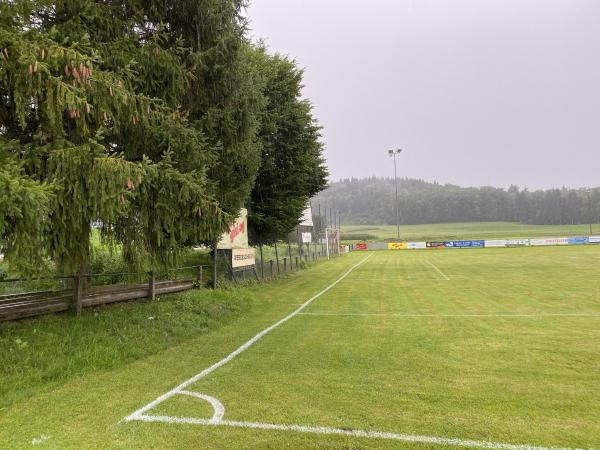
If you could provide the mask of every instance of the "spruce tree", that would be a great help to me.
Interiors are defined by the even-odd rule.
[[[254,48],[248,48],[249,56],[256,71],[261,77],[265,102],[260,117],[261,126],[258,134],[262,148],[261,165],[249,202],[249,222],[254,242],[270,242],[286,237],[298,223],[310,198],[326,186],[327,172],[322,155],[323,146],[320,140],[320,128],[312,113],[312,107],[309,101],[301,97],[303,71],[297,67],[295,61],[280,55],[270,55],[265,47],[261,45]]]

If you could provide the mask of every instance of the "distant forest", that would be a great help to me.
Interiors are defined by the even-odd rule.
[[[514,185],[507,189],[492,187],[462,187],[454,185],[428,182],[421,180],[404,178],[398,180],[398,194],[400,209],[400,223],[406,224],[481,221],[508,221],[532,224],[576,224],[600,221],[600,188],[586,189],[570,189],[566,188],[530,191]],[[346,179],[332,183],[312,201],[313,208],[320,204],[322,208],[338,210],[344,224],[395,224],[396,218],[394,206],[394,179],[373,177],[362,179]]]

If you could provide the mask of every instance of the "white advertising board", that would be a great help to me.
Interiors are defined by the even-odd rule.
[[[487,248],[488,247],[492,247],[490,248],[497,247],[505,247],[508,245],[508,241],[506,240],[485,240],[484,246]]]
[[[509,247],[527,246],[531,245],[529,239],[515,239],[511,240],[507,240],[506,242],[506,246]]]
[[[238,248],[231,249],[232,255],[232,267],[235,268],[250,266],[254,266],[256,261],[255,260],[255,249],[253,248],[242,249]]]
[[[588,242],[591,243],[600,243],[600,236],[590,236]]]
[[[217,246],[218,249],[244,249],[249,247],[248,241],[247,222],[247,209],[242,208],[235,222],[231,225],[228,233],[223,234]]]
[[[426,242],[408,242],[406,248],[411,249],[425,249],[426,247]]]
[[[312,233],[310,232],[302,232],[301,237],[303,245],[304,244],[308,244],[312,242]]]
[[[530,239],[530,245],[535,246],[541,246],[562,245],[566,245],[570,244],[568,238],[545,238],[541,239]]]

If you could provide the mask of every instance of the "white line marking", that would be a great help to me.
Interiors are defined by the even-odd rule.
[[[225,411],[225,409],[221,402],[217,399],[211,396],[196,392],[192,391],[182,390],[177,393],[198,398],[206,401],[210,403],[213,407],[214,412],[213,417],[208,422],[215,424],[221,421]]]
[[[340,313],[318,312],[303,312],[299,315],[322,316],[373,316],[388,317],[386,316],[401,317],[509,317],[561,317],[600,317],[600,314],[570,313],[558,313],[554,314],[550,313],[528,314],[414,314],[392,313]]]
[[[353,429],[345,429],[317,426],[292,425],[250,422],[225,420],[215,423],[205,419],[187,418],[164,416],[141,415],[138,419],[147,422],[161,422],[185,424],[222,426],[248,428],[268,430],[293,431],[303,433],[329,434],[403,441],[407,442],[469,447],[485,449],[516,450],[572,450],[568,448],[545,447],[528,445],[509,444],[485,441],[468,440],[451,438],[372,431]]]
[[[48,440],[52,437],[47,435],[43,435],[39,438],[36,438],[32,439],[31,444],[34,445],[39,445]]]
[[[373,255],[371,253],[349,269],[335,281],[306,301],[302,305],[279,321],[265,329],[253,337],[224,358],[187,380],[168,392],[160,396],[154,400],[123,419],[125,421],[138,420],[146,412],[174,395],[179,393],[188,386],[203,378],[218,368],[229,362],[246,350],[270,332],[283,324],[295,316],[316,299],[331,289],[348,276],[351,272],[364,263]]]
[[[429,260],[425,260],[425,262],[436,270],[445,280],[449,281],[451,279],[445,275],[436,265],[432,263]]]

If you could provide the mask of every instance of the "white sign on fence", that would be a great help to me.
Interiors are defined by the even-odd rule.
[[[312,233],[310,232],[302,232],[301,237],[303,245],[304,244],[310,244],[312,241]]]
[[[254,266],[256,262],[255,255],[255,248],[248,248],[246,249],[232,249],[232,258],[231,265],[232,263],[232,268],[236,268],[250,266]]]

